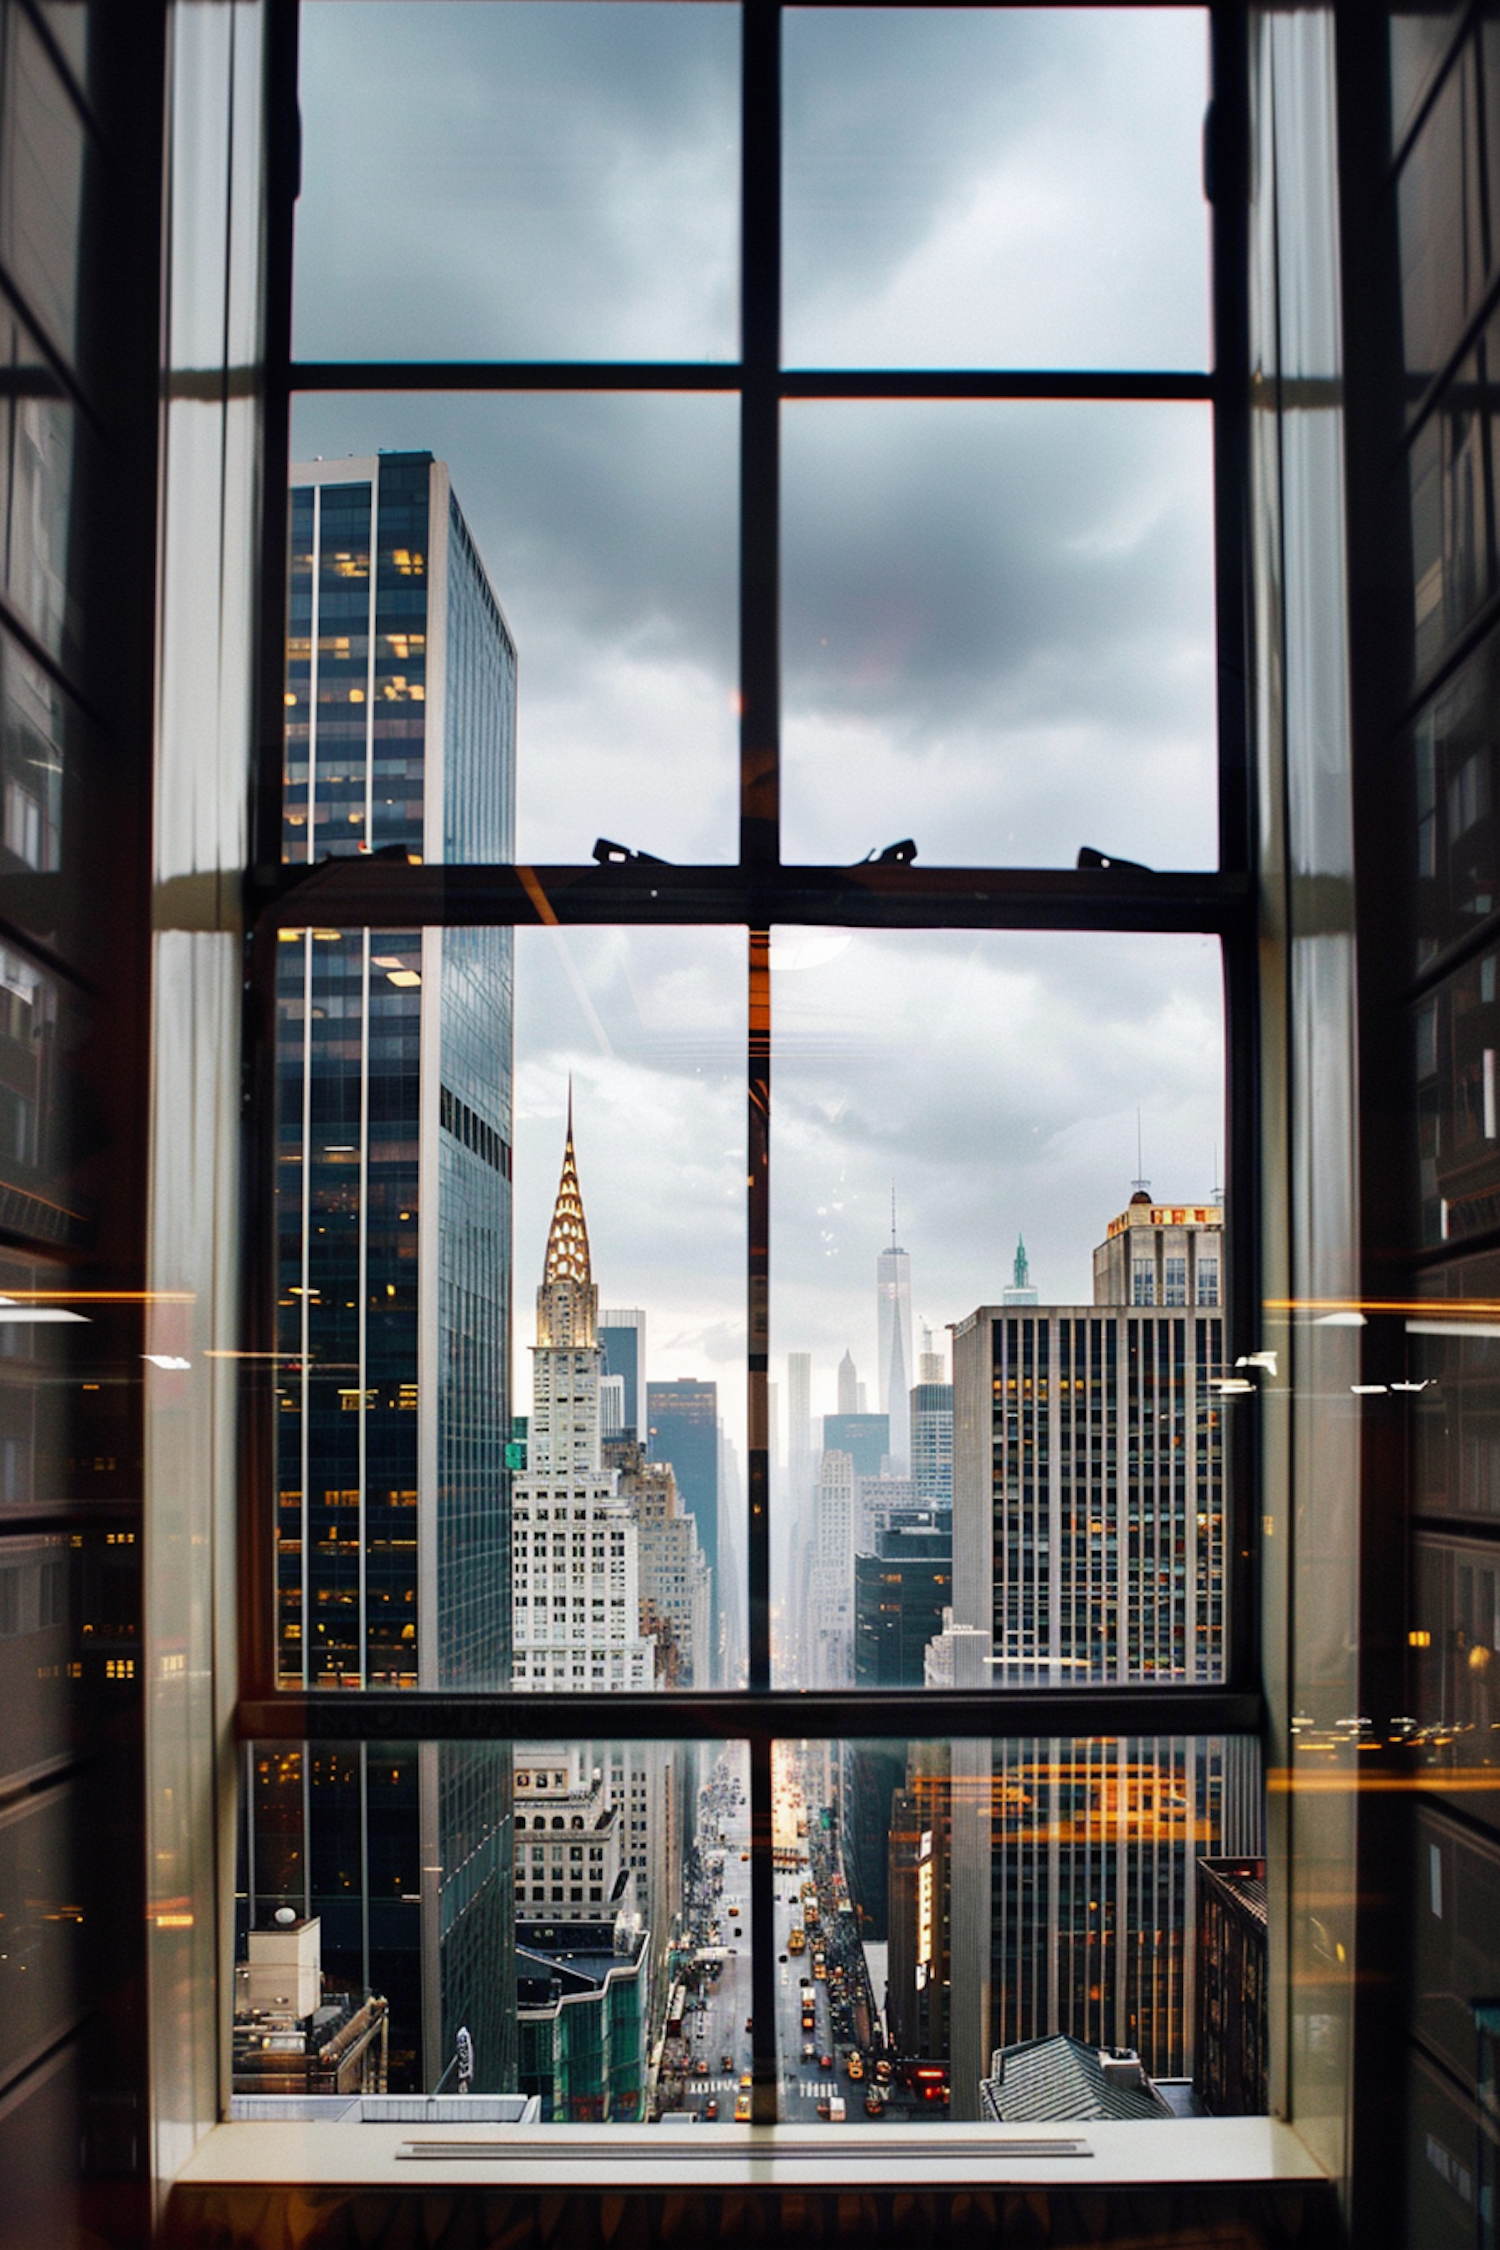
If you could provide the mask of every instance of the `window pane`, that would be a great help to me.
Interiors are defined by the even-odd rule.
[[[234,2115],[268,2117],[314,2095],[311,2118],[357,2118],[360,2097],[418,2093],[523,2098],[525,2123],[635,2123],[685,2102],[731,2121],[741,2073],[750,2070],[749,1833],[745,1752],[739,1743],[552,1742],[502,1744],[263,1744],[247,1747],[242,1767],[233,2062]],[[519,2122],[516,2112],[474,2105],[467,2122]],[[469,2086],[460,2087],[461,2028],[469,2033]],[[431,2113],[431,2123],[463,2117],[461,2104]]]
[[[1203,368],[1208,362],[1207,227],[1201,176],[1201,135],[1206,93],[1206,14],[1196,9],[795,9],[785,14],[785,355],[791,365]]]
[[[776,1772],[778,1955],[785,1953],[778,2014],[783,2118],[810,2121],[841,2099],[846,2115],[915,2123],[968,2117],[1007,2123],[1259,2112],[1267,2107],[1265,1868],[1258,1745],[1240,1738],[844,1742],[780,1744]]]
[[[42,323],[52,344],[71,361],[77,348],[80,223],[85,171],[85,133],[78,111],[34,29],[19,8],[9,12],[0,154],[0,258],[34,317]]]
[[[297,232],[295,351],[300,358],[732,358],[737,346],[739,10],[731,6],[610,4],[587,0],[314,0],[302,10],[300,85],[304,159]]]
[[[600,834],[671,860],[724,860],[737,851],[735,402],[730,398],[373,396],[301,398],[295,403],[288,725],[288,856],[399,842],[430,857],[585,862]],[[436,785],[424,747],[440,713],[449,772],[469,754],[475,726],[497,733],[485,770],[513,761],[513,808]],[[376,490],[378,561],[373,588],[368,569],[371,491]],[[327,735],[308,764],[308,696]],[[306,790],[314,767],[314,829],[308,836]],[[315,637],[320,671],[315,689],[309,675]],[[432,607],[437,583],[448,587],[442,611]]]
[[[1223,1147],[1223,1033],[1218,946],[1209,939],[786,931],[773,939],[772,1374],[785,1388],[785,1437],[776,1436],[776,1678],[790,1688],[1209,1680],[1223,1677],[1226,1553],[1222,1391],[1223,1210],[1214,1177]]]
[[[740,933],[552,930],[287,931],[278,947],[278,1643],[283,1686],[505,1688],[548,1692],[738,1684],[744,1663],[744,938]]]
[[[531,2123],[748,2122],[752,2044],[748,1761],[741,1743],[528,1742],[502,1745],[261,1743],[244,1752],[236,1929],[234,2114],[267,2117],[312,2094],[310,2117],[348,2118],[361,2095],[458,2092],[459,2026],[471,2037],[475,2096],[520,2095]],[[779,2121],[1057,2121],[1256,2113],[1265,2109],[1265,1874],[1259,1747],[1249,1738],[785,1741],[773,1750],[773,1877]],[[403,2122],[456,2122],[458,2107]]]
[[[1217,861],[1210,418],[1207,409],[1176,405],[896,402],[795,405],[784,412],[784,856],[843,864],[900,837],[914,837],[924,862],[1071,866],[1082,843],[1153,866],[1207,866]]]

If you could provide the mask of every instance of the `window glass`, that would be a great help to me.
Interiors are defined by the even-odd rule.
[[[92,10],[93,0],[36,0],[37,11],[81,89],[87,94],[90,86],[90,62],[93,25]]]
[[[234,2115],[283,2117],[294,2100],[308,2118],[357,2119],[361,2100],[422,2091],[500,2097],[500,2107],[430,2111],[432,2122],[636,2123],[681,2101],[730,2121],[751,2048],[747,1775],[743,1745],[692,1741],[657,1744],[611,1740],[587,1744],[257,1744],[246,1749],[242,1773],[233,2056]]]
[[[600,834],[671,860],[724,860],[737,850],[736,583],[736,407],[731,397],[448,396],[302,396],[295,404],[287,739],[288,820],[303,819],[291,856],[399,842],[433,857],[585,862]],[[441,725],[451,763],[469,711],[505,733],[494,760],[513,761],[513,811],[445,791],[441,810],[417,811],[417,764]],[[313,835],[307,831],[308,711],[333,730],[316,745]],[[368,548],[371,485],[378,486],[380,552],[372,603]],[[318,683],[311,685],[314,578],[318,579]],[[313,488],[328,494],[313,525]],[[434,586],[446,588],[441,613],[433,614]]]
[[[1223,1338],[1217,1313],[1196,1310],[1202,1258],[1222,1257],[1223,1209],[1211,1176],[1223,1143],[1223,1043],[1218,951],[1212,941],[1158,937],[801,931],[773,937],[771,1369],[787,1403],[773,1474],[778,1684],[797,1687],[953,1685],[965,1662],[1017,1686],[1222,1677],[1225,1575]],[[947,1487],[932,1471],[930,1426],[947,1423]],[[1143,1145],[1156,1193],[1130,1181]]]
[[[1207,363],[1207,225],[1201,186],[1201,134],[1206,94],[1206,15],[1195,9],[794,9],[785,14],[785,357],[792,366],[1204,367]]]
[[[1480,233],[1476,79],[1472,48],[1466,48],[1438,95],[1403,166],[1398,191],[1405,356],[1409,380],[1414,386],[1432,378],[1457,344],[1463,319],[1476,303],[1484,272],[1484,250]]]
[[[1431,1306],[1414,1305],[1407,1319],[1407,1349],[1414,1450],[1414,1512],[1427,1517],[1463,1517],[1500,1521],[1500,1321],[1496,1317],[1496,1301],[1500,1296],[1500,1265],[1490,1258],[1470,1258],[1454,1266],[1431,1289]]]
[[[737,347],[737,203],[739,180],[739,9],[724,5],[653,6],[615,0],[312,0],[301,12],[302,191],[298,210],[294,331],[297,356],[334,359],[733,358]]]
[[[283,1685],[600,1691],[737,1684],[744,1666],[744,938],[736,931],[481,930],[284,933],[278,950],[279,1052],[277,1504],[280,1668]],[[623,1395],[629,1336],[634,1396]]]
[[[1493,909],[1497,895],[1496,820],[1495,669],[1500,652],[1490,635],[1424,709],[1411,734],[1415,820],[1414,889],[1417,905],[1419,963],[1466,932]]]
[[[901,837],[914,837],[923,862],[1072,866],[1082,844],[1153,866],[1210,866],[1217,860],[1210,420],[1207,409],[1181,405],[1030,402],[816,403],[789,406],[783,417],[784,855],[791,860],[844,864]]]
[[[1462,1239],[1500,1224],[1500,1086],[1497,1082],[1500,1012],[1496,1002],[1500,955],[1493,946],[1449,975],[1414,1013],[1417,1154],[1421,1239],[1426,1244]]]
[[[846,2117],[922,2123],[954,2115],[1012,2124],[1113,2114],[1138,2119],[1265,2110],[1265,1885],[1258,1746],[1241,1738],[846,1742],[778,1745],[775,1810],[784,1870],[775,1918],[779,1953],[800,1921],[807,1941],[779,1997],[783,2118],[811,2122],[841,2098]],[[1121,2088],[1122,2102],[1085,2107],[1088,2080]],[[1119,2051],[1110,2074],[1102,2049]]]
[[[1394,9],[1390,23],[1391,101],[1393,144],[1400,144],[1436,67],[1450,49],[1463,8],[1434,0],[1425,5],[1419,0],[1417,4]]]
[[[84,185],[85,133],[78,111],[36,31],[20,8],[12,8],[7,19],[3,128],[0,132],[0,257],[17,289],[55,348],[72,360],[77,346],[80,221]]]
[[[72,523],[78,500],[80,420],[70,399],[23,324],[0,316],[0,350],[4,355],[11,394],[5,425],[9,440],[0,497],[6,499],[4,587],[16,611],[45,649],[76,675],[80,663],[79,606],[69,578]]]

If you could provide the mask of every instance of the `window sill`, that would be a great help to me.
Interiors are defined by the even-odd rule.
[[[631,2188],[737,2191],[752,2188],[910,2192],[915,2177],[935,2192],[1024,2187],[1218,2186],[1322,2182],[1323,2172],[1292,2128],[1270,2118],[1163,2120],[1158,2123],[1066,2122],[1025,2128],[936,2123],[905,2128],[853,2123],[834,2127],[706,2125],[688,2128],[361,2125],[243,2122],[213,2127],[178,2175],[173,2200],[196,2201],[201,2192],[236,2187],[451,2189],[465,2185],[523,2193],[534,2190],[616,2193]],[[1047,2140],[1081,2143],[1087,2154],[1022,2156],[1006,2149]],[[475,2144],[473,2157],[420,2158],[401,2153],[424,2143]]]

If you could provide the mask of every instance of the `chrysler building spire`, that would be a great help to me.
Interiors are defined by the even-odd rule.
[[[547,1244],[544,1275],[544,1285],[562,1282],[590,1283],[591,1277],[589,1244],[574,1147],[572,1109],[572,1087],[569,1081],[567,1132],[562,1171]]]

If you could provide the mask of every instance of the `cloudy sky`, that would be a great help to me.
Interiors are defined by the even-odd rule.
[[[1214,848],[1209,421],[1194,406],[811,402],[784,413],[784,856],[837,863],[909,834],[926,862],[1071,865],[1081,842],[1167,867],[1211,864]],[[733,357],[737,325],[738,13],[732,6],[512,0],[309,0],[303,11],[304,186],[298,221],[296,350],[310,357]],[[873,1270],[895,1181],[917,1312],[940,1325],[995,1294],[1023,1229],[1044,1295],[1086,1295],[1089,1248],[1128,1194],[1141,1109],[1147,1172],[1161,1195],[1207,1195],[1224,1133],[1218,953],[1199,940],[787,934],[777,951],[773,1350],[812,1349],[828,1382],[844,1346],[873,1362]],[[1198,175],[1206,37],[1197,11],[803,10],[786,17],[785,352],[792,364],[1204,367],[1207,225]],[[421,447],[444,458],[520,650],[518,828],[523,857],[581,860],[601,833],[678,860],[726,860],[735,852],[736,406],[725,396],[312,396],[295,408],[296,457]],[[536,932],[517,938],[517,1298],[524,1347],[573,1071],[583,1181],[604,1301],[648,1307],[652,1374],[716,1376],[731,1429],[743,1428],[744,951],[741,933]]]

